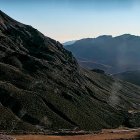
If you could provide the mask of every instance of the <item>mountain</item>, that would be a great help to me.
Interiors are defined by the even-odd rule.
[[[71,40],[73,41],[68,41],[62,44],[65,45],[71,45],[75,43],[77,41],[75,40]]]
[[[140,69],[140,61],[139,63],[140,57],[139,53],[140,51],[140,37],[128,34],[126,34],[119,36],[115,37],[109,36],[103,35],[105,36],[100,36],[96,38],[89,38],[80,40],[75,42],[74,44],[65,46],[65,48],[72,52],[74,55],[78,60],[80,65],[83,67],[90,69],[99,68],[106,71],[108,73],[120,73],[120,72],[136,70]]]
[[[120,73],[113,75],[113,77],[118,78],[120,79],[134,84],[140,86],[140,70],[136,70],[138,71],[129,71],[121,73]]]
[[[106,75],[83,69],[77,63],[71,52],[67,51],[60,43],[44,35],[32,27],[18,22],[14,20],[0,10],[0,115],[0,130],[6,130],[11,132],[17,130],[30,132],[35,131],[66,129],[72,129],[76,128],[84,130],[99,130],[103,128],[115,128],[121,125],[128,126],[128,111],[133,110],[137,111],[140,107],[140,87],[120,80],[116,80]]]

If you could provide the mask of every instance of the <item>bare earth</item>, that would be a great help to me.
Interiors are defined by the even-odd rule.
[[[135,129],[131,130],[104,130],[102,133],[98,134],[83,135],[71,136],[53,136],[37,135],[27,135],[15,136],[16,140],[132,140],[136,138],[138,139],[136,140],[140,140],[140,129],[135,130]]]

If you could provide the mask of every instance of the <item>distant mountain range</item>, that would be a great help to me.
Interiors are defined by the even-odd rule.
[[[88,38],[79,40],[74,43],[70,45],[65,45],[65,48],[72,52],[77,59],[80,65],[86,68],[92,69],[97,68],[104,70],[108,73],[116,73],[120,72],[136,70],[140,69],[140,37],[128,34],[126,34],[119,36],[115,37],[104,35],[105,36],[100,36],[96,38]]]

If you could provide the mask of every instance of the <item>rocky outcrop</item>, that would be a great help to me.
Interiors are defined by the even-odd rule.
[[[4,135],[0,134],[0,140],[16,140],[16,139],[9,136]]]
[[[130,121],[128,121],[129,127],[136,128],[140,127],[140,110],[139,112],[135,111],[130,113],[129,114],[128,120]]]

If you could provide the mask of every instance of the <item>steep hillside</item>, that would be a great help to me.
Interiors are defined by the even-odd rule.
[[[125,81],[127,81],[136,85],[140,86],[140,70],[136,70],[138,71],[129,71],[121,73],[119,73],[112,76],[115,77]]]
[[[140,50],[140,37],[138,36],[137,36],[126,34],[123,35],[115,37],[109,36],[100,36],[96,38],[89,38],[80,40],[75,42],[74,44],[65,46],[65,48],[71,51],[79,61],[79,64],[84,67],[90,69],[99,68],[106,71],[108,73],[115,73],[127,71],[136,70],[140,69],[140,62],[139,64],[140,56],[139,54]]]
[[[0,12],[0,115],[0,130],[18,130],[33,131],[45,129],[53,130],[62,129],[72,129],[76,127],[86,130],[96,130],[104,128],[114,128],[126,123],[127,115],[127,110],[136,110],[140,109],[140,87],[114,79],[108,76],[99,74],[91,71],[85,70],[79,67],[75,59],[70,52],[64,49],[62,45],[58,42],[45,36],[35,29],[31,27],[20,23],[12,19],[1,11]]]

